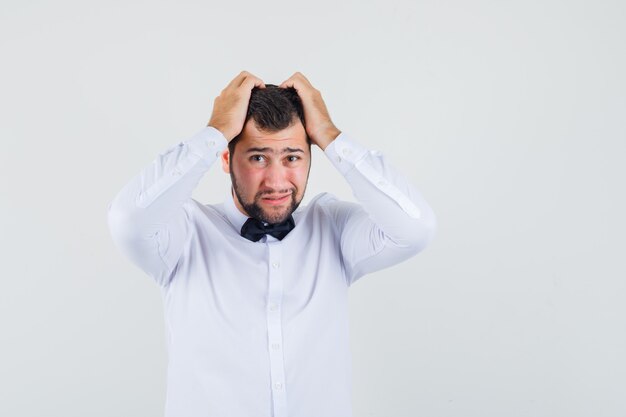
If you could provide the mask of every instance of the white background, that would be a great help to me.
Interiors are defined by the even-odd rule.
[[[361,278],[350,291],[355,417],[539,417],[626,416],[625,194],[626,106],[626,4],[622,1],[322,1],[298,2],[31,1],[3,0],[0,6],[1,269],[0,306],[0,416],[145,417],[163,415],[166,358],[162,306],[158,287],[116,250],[106,225],[106,205],[129,179],[168,147],[191,136],[209,121],[214,97],[243,69],[277,85],[298,70],[322,93],[335,124],[368,148],[381,150],[395,166],[408,175],[435,210],[440,225],[435,241],[423,253],[399,265]],[[325,190],[352,201],[350,189],[317,148],[306,200]],[[203,203],[220,202],[229,178],[215,165],[193,193]]]

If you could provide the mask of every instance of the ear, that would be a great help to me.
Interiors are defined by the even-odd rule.
[[[230,156],[229,151],[230,150],[226,149],[222,152],[221,156],[222,168],[225,173],[230,174]]]

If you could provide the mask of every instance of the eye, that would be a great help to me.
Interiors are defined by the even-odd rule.
[[[265,159],[264,155],[252,155],[250,158],[251,161],[256,162],[263,162]]]
[[[291,155],[287,157],[287,160],[290,162],[294,162],[302,158],[298,157],[300,156],[293,155]]]

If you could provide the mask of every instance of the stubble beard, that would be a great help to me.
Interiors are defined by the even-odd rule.
[[[242,196],[243,193],[237,182],[232,170],[230,174],[234,192],[237,199],[246,212],[252,217],[264,222],[271,224],[281,223],[287,219],[298,207],[301,202],[302,198],[298,201],[296,201],[297,189],[296,187],[286,190],[282,190],[277,193],[282,194],[290,191],[290,204],[288,205],[286,210],[284,209],[278,212],[269,212],[263,209],[258,202],[265,196],[271,193],[266,192],[259,192],[254,196],[254,201],[250,202],[245,201]]]

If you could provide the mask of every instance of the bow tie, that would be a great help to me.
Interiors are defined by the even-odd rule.
[[[291,214],[286,220],[281,223],[273,224],[266,223],[254,218],[249,218],[244,224],[241,229],[241,235],[247,239],[257,243],[266,233],[280,240],[281,240],[295,227],[295,223]]]

